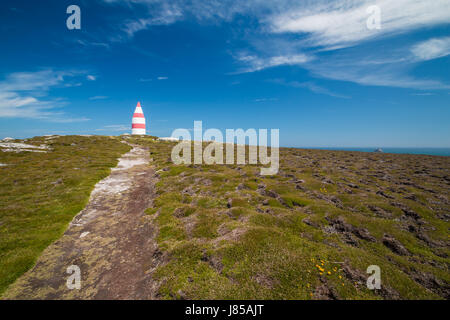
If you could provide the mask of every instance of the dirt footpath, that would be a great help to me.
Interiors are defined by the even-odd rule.
[[[149,151],[135,145],[132,150],[121,158],[117,167],[113,169],[111,175],[98,183],[92,193],[88,205],[75,217],[62,237],[47,248],[39,258],[35,266],[10,286],[2,298],[7,299],[155,299],[158,287],[158,283],[152,279],[152,273],[162,260],[155,239],[157,231],[150,217],[145,214],[144,210],[149,207],[154,195],[154,171],[149,165]],[[73,265],[78,266],[81,272],[81,289],[69,289],[66,284],[67,280],[71,275],[66,269]]]

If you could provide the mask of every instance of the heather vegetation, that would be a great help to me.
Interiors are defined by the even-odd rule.
[[[154,137],[72,137],[32,138],[26,143],[38,145],[45,144],[50,148],[45,153],[11,152],[0,153],[0,162],[7,165],[0,168],[1,205],[0,210],[0,276],[1,291],[32,266],[43,249],[61,236],[70,221],[86,204],[94,184],[109,173],[119,157],[133,145],[147,147],[155,173],[150,182],[154,187],[148,195],[151,204],[145,211],[142,222],[156,230],[149,233],[158,249],[152,248],[151,261],[144,265],[155,285],[156,298],[165,299],[449,299],[450,278],[449,267],[449,186],[450,158],[434,156],[387,154],[280,148],[280,169],[277,175],[261,176],[259,165],[173,165],[171,151],[176,142],[159,141]],[[371,265],[380,266],[382,285],[380,290],[368,290],[366,269]]]
[[[282,148],[280,152],[280,173],[273,176],[259,176],[259,166],[241,165],[173,165],[169,158],[173,143],[140,138],[134,141],[148,146],[159,178],[157,185],[158,196],[147,211],[159,226],[158,242],[160,249],[170,258],[156,272],[156,278],[162,281],[160,292],[161,298],[170,299],[430,299],[449,298],[449,260],[448,237],[450,162],[448,157],[309,150]],[[381,267],[382,290],[369,290],[366,285],[368,265],[377,265]]]

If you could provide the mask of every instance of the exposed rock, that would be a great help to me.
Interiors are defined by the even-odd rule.
[[[209,265],[219,273],[221,273],[223,269],[224,266],[223,265],[220,257],[208,255],[205,251],[203,251],[201,260],[205,262],[209,263]]]
[[[245,185],[242,183],[240,183],[236,188],[236,190],[241,190],[245,189]]]
[[[415,194],[411,194],[406,196],[405,195],[404,199],[415,201],[417,201],[417,196]]]
[[[338,299],[338,296],[335,290],[328,283],[325,279],[321,278],[321,280],[322,284],[314,289],[314,298],[320,300],[334,300]]]
[[[415,212],[411,210],[406,208],[402,208],[402,210],[408,218],[409,217],[410,217],[416,220],[419,220],[421,218],[420,215]]]
[[[53,185],[58,185],[63,183],[63,179],[61,178],[60,178],[55,181],[50,183]]]
[[[395,198],[387,194],[382,191],[377,191],[376,194],[384,197],[388,199],[393,199]]]
[[[344,243],[357,247],[359,246],[359,243],[355,237],[350,233],[344,233],[342,236],[342,241],[343,239]]]
[[[364,228],[354,228],[353,230],[353,234],[355,234],[358,238],[372,242],[376,242],[376,239],[372,236],[370,234],[368,230]]]
[[[278,282],[271,278],[266,275],[262,274],[258,274],[252,277],[252,278],[255,282],[264,287],[271,289],[275,286],[274,285],[278,283]]]
[[[368,208],[378,216],[382,218],[391,218],[392,216],[392,214],[381,208],[373,205],[368,205]]]
[[[318,228],[319,226],[318,224],[312,221],[308,218],[305,218],[301,221],[304,223],[308,225],[313,227]]]
[[[373,242],[377,241],[376,240],[373,236],[371,236],[368,230],[364,228],[359,228],[345,222],[345,220],[341,217],[335,218],[335,219],[327,217],[326,219],[327,219],[338,232],[343,233],[351,233],[361,239]],[[347,236],[347,239],[351,239],[353,243],[354,242],[352,238]]]
[[[258,189],[259,193],[264,196],[268,196],[274,198],[278,198],[279,196],[275,191],[263,189]]]
[[[384,234],[382,241],[384,245],[390,249],[390,250],[399,255],[409,255],[409,253],[405,247],[397,240],[391,236],[387,234]]]
[[[190,186],[188,188],[187,186],[184,190],[183,188],[182,194],[186,194],[191,196],[195,194],[196,193],[194,189]]]
[[[49,151],[49,147],[48,146],[43,144],[39,146],[22,143],[2,142],[4,143],[0,143],[0,147],[1,151],[6,152],[15,152],[17,153],[26,151],[31,152],[40,152],[45,153]]]
[[[406,272],[418,283],[423,286],[439,295],[447,300],[450,300],[450,285],[436,278],[433,274],[429,273],[422,272],[415,269]]]

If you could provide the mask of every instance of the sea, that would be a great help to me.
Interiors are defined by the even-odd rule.
[[[450,156],[450,148],[399,148],[385,147],[387,148],[380,147],[384,153],[403,154],[419,154],[424,155],[445,156]],[[349,151],[370,152],[374,152],[377,148],[362,148],[354,147],[356,148],[346,147],[335,147],[311,148],[304,148],[307,149],[317,149],[326,150]]]

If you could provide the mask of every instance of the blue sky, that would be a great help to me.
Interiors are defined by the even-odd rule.
[[[141,102],[148,124],[148,134],[168,137],[175,128],[193,128],[193,120],[202,120],[204,128],[279,128],[281,146],[329,147],[450,147],[450,0],[382,0],[376,1],[328,0],[230,1],[90,0],[52,1],[2,0],[0,4],[0,138],[9,136],[19,138],[48,134],[119,134],[131,131],[131,116],[137,101]],[[74,3],[81,8],[81,30],[68,30],[66,8]],[[373,5],[380,7],[381,29],[369,29],[367,8]]]

